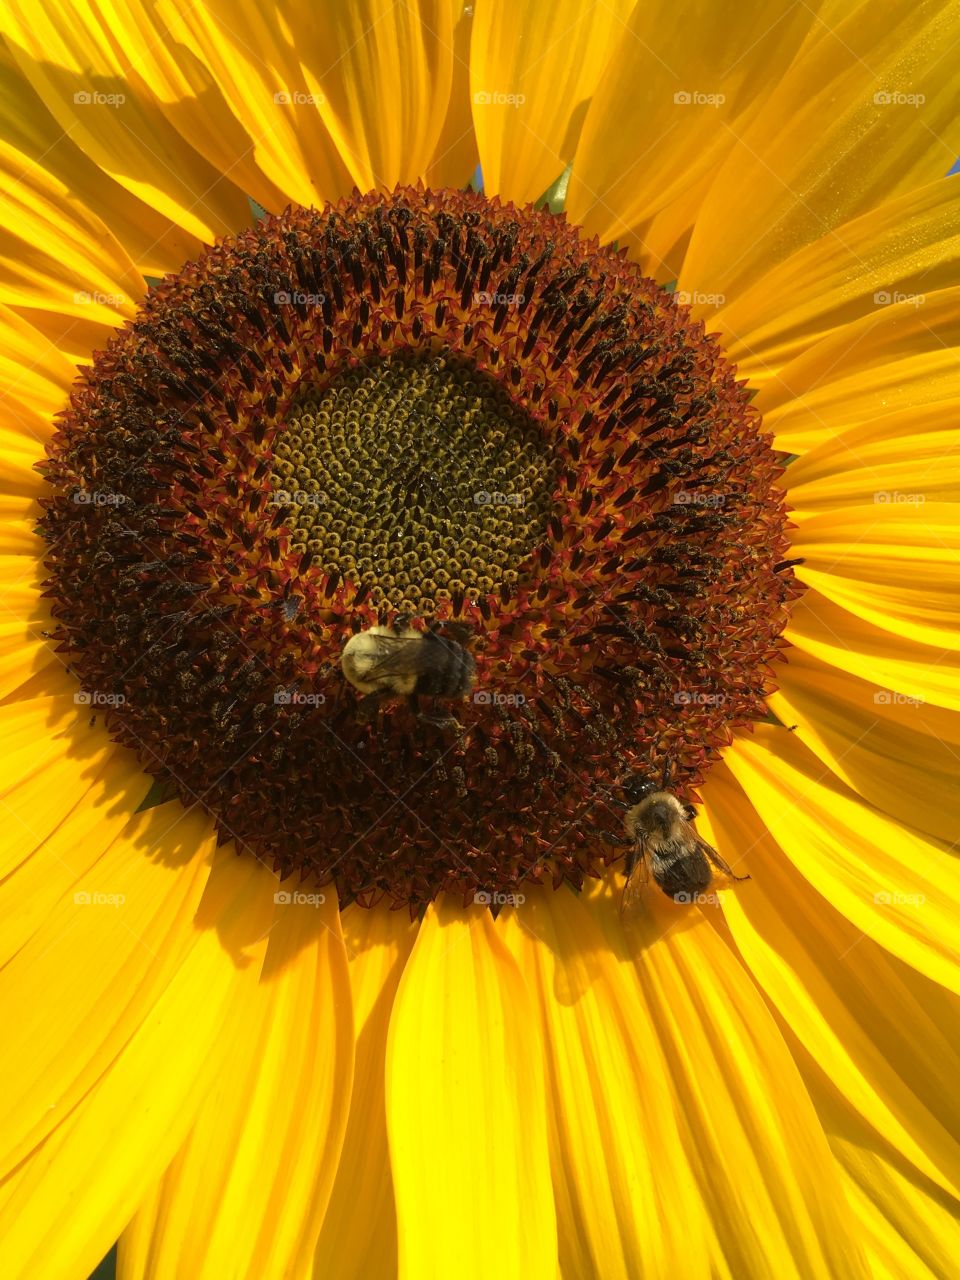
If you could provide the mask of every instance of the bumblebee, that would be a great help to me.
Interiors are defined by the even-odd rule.
[[[449,699],[461,699],[468,696],[475,682],[476,666],[474,657],[464,645],[443,632],[442,623],[425,632],[412,628],[407,615],[400,615],[391,626],[375,626],[354,635],[345,644],[341,657],[341,667],[346,680],[369,700],[378,701],[384,697],[405,698],[413,702],[418,695]],[[419,718],[442,725],[457,722],[451,717],[431,717],[420,714]]]
[[[621,803],[627,810],[624,820],[625,835],[615,841],[628,846],[624,861],[625,881],[621,898],[621,912],[636,900],[650,875],[664,894],[681,903],[693,902],[708,889],[714,878],[714,868],[734,880],[741,881],[750,877],[737,875],[713,847],[699,836],[693,825],[695,811],[691,806],[683,804],[672,791],[647,779],[633,777],[622,784],[627,800]]]

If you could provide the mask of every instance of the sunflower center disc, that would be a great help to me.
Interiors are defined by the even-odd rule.
[[[141,310],[79,376],[44,465],[50,488],[41,522],[60,646],[81,685],[107,711],[108,732],[135,752],[166,793],[206,807],[239,850],[337,888],[341,902],[424,904],[441,892],[511,894],[530,881],[580,884],[616,855],[595,833],[611,823],[608,800],[627,771],[658,775],[667,760],[678,794],[697,786],[736,726],[760,717],[792,595],[779,460],[714,339],[622,253],[586,241],[560,217],[467,193],[406,188],[342,201],[321,211],[294,208],[220,244],[151,290]],[[340,669],[343,646],[356,632],[392,622],[396,613],[415,614],[414,628],[456,623],[476,663],[476,686],[464,699],[384,697],[371,714]]]
[[[535,422],[513,403],[496,381],[464,361],[393,355],[369,369],[359,366],[337,374],[324,388],[311,389],[288,411],[285,434],[275,445],[274,504],[286,507],[293,554],[311,553],[329,575],[336,572],[370,588],[370,601],[432,616],[440,603],[491,592],[518,579],[514,566],[529,556],[544,537],[555,480],[552,455]]]

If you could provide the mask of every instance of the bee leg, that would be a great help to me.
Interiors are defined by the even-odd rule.
[[[368,723],[375,717],[383,696],[379,693],[375,692],[364,695],[359,701],[357,705],[357,723]]]
[[[673,771],[670,756],[665,756],[664,761],[661,788],[663,790],[668,790],[668,785]]]
[[[420,709],[417,693],[409,695],[407,702],[411,712],[420,722],[442,728],[454,728],[462,733],[463,727],[461,722],[451,715],[431,714]]]
[[[431,715],[424,712],[417,712],[417,719],[424,723],[432,725],[441,728],[453,728],[458,730],[462,730],[463,726],[455,717],[451,716]]]
[[[584,827],[585,830],[600,836],[605,843],[618,847],[633,846],[634,840],[622,833],[610,831],[596,824],[592,824]]]
[[[347,683],[344,679],[337,682],[333,703],[333,712],[337,711],[343,698]]]
[[[409,628],[410,620],[412,616],[409,612],[404,612],[396,615],[393,621],[392,626],[393,631],[398,634]]]
[[[749,875],[737,875],[716,850],[704,842],[704,848],[710,861],[721,871],[735,880],[740,881],[750,879]]]

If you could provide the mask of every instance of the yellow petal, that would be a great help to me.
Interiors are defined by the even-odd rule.
[[[201,157],[191,144],[189,130],[179,131],[168,122],[157,98],[147,89],[140,62],[149,60],[149,51],[172,36],[146,17],[147,6],[53,0],[41,8],[25,0],[3,0],[3,27],[7,45],[21,72],[61,128],[97,166],[145,204],[205,243],[247,225],[251,219],[248,198],[230,176]]]
[[[812,513],[868,503],[901,503],[911,495],[922,495],[927,502],[960,502],[960,476],[957,468],[943,463],[960,453],[960,400],[919,405],[887,415],[830,438],[791,462],[782,479],[792,505],[791,518],[800,522]]]
[[[533,202],[555,181],[573,159],[584,116],[611,54],[623,38],[632,0],[585,3],[581,0],[527,0],[521,4],[504,4],[489,0],[477,0],[470,56],[470,79],[474,127],[478,144],[485,191],[519,203]]]
[[[6,421],[0,423],[0,468],[4,484],[8,491],[33,497],[41,493],[44,481],[34,467],[43,455],[43,441],[49,432],[49,425],[37,426],[37,414],[12,393],[7,393],[3,403],[3,415]],[[9,370],[10,364],[4,361]]]
[[[872,506],[847,508],[809,517],[796,535],[791,554],[803,557],[804,563],[796,568],[797,575],[823,595],[870,622],[919,643],[960,649],[960,551],[957,547],[960,508],[951,504],[926,502],[924,494],[883,493]]]
[[[47,1280],[69,1280],[91,1273],[175,1155],[219,1073],[235,1069],[222,1039],[229,1012],[252,997],[261,969],[273,903],[259,888],[273,880],[251,859],[239,859],[231,847],[219,850],[195,920],[196,941],[154,1006],[85,1097],[0,1187],[0,1272],[11,1280],[42,1275]]]
[[[960,1071],[960,1002],[877,945],[826,901],[785,857],[767,833],[745,795],[722,766],[712,771],[703,795],[717,849],[728,861],[749,848],[751,880],[748,892],[724,894],[724,916],[739,951],[765,993],[814,1064],[819,1064],[869,1134],[868,1143],[889,1142],[921,1177],[934,1182],[951,1197],[960,1186],[960,1112],[952,1085]]]
[[[45,544],[30,525],[21,520],[0,521],[0,551],[6,562],[7,580],[15,582],[34,578]]]
[[[836,1209],[837,1184],[820,1127],[787,1050],[761,998],[734,953],[698,908],[675,907],[653,889],[624,922],[618,914],[619,893],[607,886],[582,897],[532,890],[525,905],[503,924],[524,971],[537,979],[550,1089],[562,1268],[567,1276],[771,1275],[861,1275],[857,1252]]]
[[[634,962],[647,1001],[666,1040],[666,1054],[683,1118],[689,1127],[685,1147],[698,1178],[715,1237],[714,1274],[765,1277],[773,1264],[778,1275],[849,1277],[866,1276],[859,1246],[845,1219],[816,1111],[810,1104],[798,1072],[768,1010],[732,948],[700,918],[673,925],[677,910],[692,915],[700,910],[675,907],[657,895],[647,920],[634,927]],[[606,900],[607,934],[615,936],[615,899]]]
[[[830,775],[793,734],[762,724],[751,737],[736,737],[724,758],[779,847],[810,883],[862,932],[914,968],[953,991],[960,990],[960,957],[955,919],[960,886],[960,867],[948,848],[874,809]]]
[[[737,138],[704,203],[685,262],[679,288],[736,298],[801,248],[892,197],[940,178],[951,168],[960,147],[951,59],[946,54],[960,34],[960,20],[953,0],[940,0],[920,7],[912,0],[892,0],[882,6],[863,4],[832,6],[821,37],[809,41],[799,57],[767,94],[762,108]]]
[[[608,65],[601,67],[575,156],[566,206],[571,218],[602,239],[631,244],[633,229],[674,202],[719,164],[752,114],[779,80],[815,19],[819,4],[792,6],[772,19],[767,0],[745,0],[733,6],[718,6],[706,0],[690,0],[680,8],[666,0],[651,0],[620,12],[621,21],[613,32]],[[583,41],[575,31],[567,55],[576,62],[583,56]]]
[[[792,607],[790,621],[784,635],[796,647],[819,658],[826,664],[858,676],[882,689],[943,707],[960,711],[960,659],[957,654],[936,646],[921,645],[878,627],[838,606],[815,590],[809,589]]]
[[[44,455],[44,445],[52,433],[52,417],[66,406],[68,392],[76,371],[53,343],[41,334],[38,329],[9,308],[0,304],[0,374],[4,386],[2,444],[3,472],[7,489],[14,482],[17,493],[36,494],[42,490],[42,480],[33,467]]]
[[[222,1073],[205,1101],[191,1133],[151,1199],[122,1238],[119,1274],[123,1279],[180,1275],[218,1280],[227,1275],[255,1277],[310,1273],[305,1264],[322,1220],[339,1157],[350,1099],[354,1038],[347,967],[335,894],[328,892],[323,903],[277,903],[260,983],[234,1011],[223,1034],[231,1070]]]
[[[334,1186],[316,1250],[314,1275],[336,1275],[339,1280],[395,1280],[397,1273],[397,1226],[387,1140],[384,1094],[384,1067],[389,1022],[398,985],[418,931],[406,911],[366,910],[352,905],[343,912],[342,925],[348,953],[356,1035],[356,1060],[350,1115]]]
[[[36,499],[33,495],[4,492],[0,494],[0,523],[6,525],[11,523],[30,524],[35,524],[42,514]]]
[[[0,1003],[13,1014],[0,1081],[1,1148],[0,1178],[6,1176],[26,1154],[42,1142],[102,1074],[163,991],[197,937],[191,922],[209,873],[208,860],[216,844],[210,821],[173,803],[131,818],[114,843],[77,876],[56,903],[50,904],[42,925],[0,972]],[[49,859],[53,852],[47,846],[33,858]]]
[[[710,172],[698,182],[692,185],[651,219],[641,225],[636,233],[623,231],[620,241],[630,246],[637,259],[643,266],[644,274],[652,277],[662,284],[674,283],[679,276],[692,229],[705,193],[712,179]]]
[[[417,180],[432,162],[448,105],[453,72],[454,22],[463,7],[452,0],[416,0],[399,6],[388,0],[339,0],[321,5],[301,0],[286,6],[281,19],[258,4],[209,1],[188,7],[166,1],[138,6],[137,26],[128,24],[125,44],[181,132],[217,167],[226,171],[266,208],[277,211],[293,200],[310,205],[347,194],[355,183],[363,190]],[[171,39],[154,43],[144,52],[138,30],[145,24],[170,32]]]
[[[797,725],[796,735],[840,778],[869,802],[902,821],[949,843],[955,839],[960,826],[960,792],[956,783],[960,746],[960,717],[950,711],[869,683],[796,648],[790,650],[788,663],[776,669],[779,691],[767,698],[772,710],[785,726]]]
[[[0,45],[0,135],[35,165],[40,165],[71,192],[81,206],[105,222],[144,275],[159,276],[177,270],[201,251],[201,240],[189,235],[104,173],[63,130],[21,71],[6,46]]]
[[[42,633],[51,630],[50,600],[42,597],[42,582],[47,574],[38,560],[25,572],[22,556],[0,555],[0,700],[24,684],[38,671],[58,660],[53,651],[55,647]]]
[[[66,668],[61,656],[51,651],[53,641],[46,641],[50,660],[44,665],[38,664],[23,684],[18,686],[0,700],[0,708],[16,702],[40,699],[66,698],[74,707],[78,716],[83,715],[84,710],[80,705],[82,700],[77,698],[78,688],[77,678]],[[85,707],[86,719],[90,720],[89,707]]]
[[[804,351],[839,329],[903,298],[920,299],[956,282],[960,260],[960,233],[957,229],[956,209],[960,180],[941,179],[889,201],[812,242],[767,272],[743,292],[736,292],[718,312],[694,307],[694,314],[705,319],[710,329],[721,335],[725,352],[756,388]]]
[[[867,1256],[871,1276],[886,1280],[953,1280],[960,1251],[960,1199],[947,1195],[905,1163],[895,1144],[875,1138],[827,1082],[812,1072],[807,1075],[811,1095],[823,1120],[837,1163],[855,1229]]]
[[[52,416],[66,406],[68,392],[77,370],[53,344],[44,338],[34,326],[4,305],[0,311],[3,342],[2,350],[5,398],[4,407],[10,411],[4,414],[8,430],[20,430],[32,447],[31,465],[43,457],[43,446],[50,434]]]
[[[0,141],[0,257],[6,263],[0,298],[36,325],[59,350],[69,349],[82,355],[105,346],[113,330],[132,315],[147,290],[141,273],[105,223],[82,204],[62,182],[4,141]]]
[[[470,47],[473,24],[473,7],[468,5],[462,6],[455,0],[454,11],[452,79],[444,122],[425,176],[426,184],[432,188],[443,187],[464,188],[473,175],[479,163],[479,153],[473,126],[470,90]]]
[[[938,402],[948,402],[960,395],[960,288],[948,288],[928,296],[918,305],[906,301],[876,308],[874,313],[837,331],[782,368],[760,391],[754,403],[764,417],[764,427],[774,432],[776,447],[799,454],[853,427],[888,414],[921,409]]]
[[[543,1034],[547,1078],[549,1131],[563,1274],[624,1280],[636,1276],[667,1276],[682,1264],[682,1274],[692,1278],[710,1275],[710,1232],[695,1175],[684,1151],[673,1085],[663,1057],[663,1026],[644,1000],[635,975],[605,939],[596,903],[578,899],[572,892],[533,889],[521,909],[505,913],[497,923],[532,991]],[[668,1209],[663,1188],[670,1187]]]
[[[25,861],[91,788],[116,750],[101,727],[89,727],[89,708],[75,704],[72,694],[20,700],[0,707],[0,739],[3,745],[0,791],[4,820],[0,827],[0,874],[5,875]]]
[[[119,748],[107,754],[96,776],[88,781],[74,807],[62,815],[62,820],[34,847],[35,837],[14,840],[14,857],[20,863],[0,881],[0,966],[6,963],[41,926],[61,899],[74,891],[78,882],[101,858],[144,799],[149,783],[132,753]]]
[[[427,910],[399,987],[389,1031],[386,1067],[386,1113],[398,1219],[400,1280],[436,1274],[486,1280],[490,1273],[491,1247],[495,1247],[497,1275],[507,1280],[555,1280],[557,1272],[556,1226],[548,1155],[542,1057],[534,1007],[518,967],[502,943],[486,908],[462,909],[459,903],[442,903]]]

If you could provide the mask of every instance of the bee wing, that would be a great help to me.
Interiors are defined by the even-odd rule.
[[[378,679],[395,675],[408,675],[420,669],[419,656],[420,645],[401,636],[379,635],[376,638],[376,661],[364,671],[364,680]]]
[[[365,672],[365,679],[376,679],[391,676],[425,675],[435,670],[438,657],[438,645],[446,648],[459,647],[432,633],[416,633],[416,639],[411,639],[407,636],[378,636],[378,657],[374,665]]]
[[[722,873],[735,880],[749,879],[751,877],[737,875],[714,847],[701,837],[690,822],[683,820],[682,825],[684,838],[695,845],[711,864]]]
[[[435,631],[429,631],[423,634],[422,642],[414,646],[417,654],[413,655],[414,667],[418,674],[425,674],[436,670],[438,662],[447,660],[448,655],[461,658],[469,664],[473,664],[473,658],[460,643],[442,633]]]
[[[646,843],[641,836],[637,841],[634,852],[636,859],[632,868],[626,876],[622,891],[619,911],[622,916],[638,902],[649,879],[649,865],[646,850]]]

